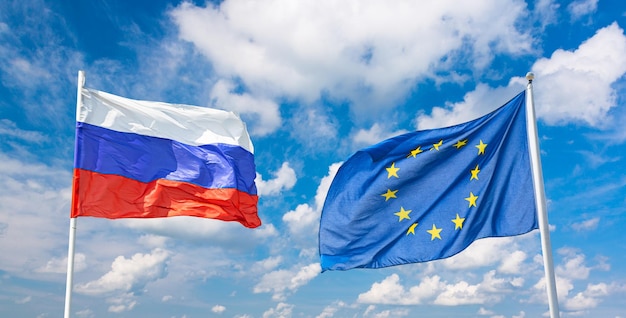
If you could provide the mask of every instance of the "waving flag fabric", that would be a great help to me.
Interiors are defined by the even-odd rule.
[[[254,228],[262,224],[257,214],[257,194],[254,180],[256,176],[252,145],[244,123],[233,113],[209,108],[133,100],[94,90],[82,88],[82,104],[77,115],[75,155],[71,217],[86,216],[109,218],[148,218],[178,216],[192,216],[239,222],[247,227]]]
[[[520,235],[538,228],[537,216],[529,157],[525,110],[525,94],[522,92],[499,109],[476,120],[450,127],[409,133],[385,141],[357,152],[341,166],[331,185],[322,211],[319,234],[319,246],[322,270],[344,270],[354,268],[378,268],[434,260],[453,256],[466,248],[474,241],[481,238]]]

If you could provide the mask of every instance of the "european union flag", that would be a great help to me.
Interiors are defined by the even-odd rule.
[[[321,215],[319,239],[322,270],[344,270],[354,268],[378,268],[434,260],[453,256],[466,248],[474,241],[481,238],[510,236],[524,234],[538,227],[527,136],[524,91],[497,110],[473,121],[445,128],[413,132],[393,138],[357,152],[341,166],[331,185]]]

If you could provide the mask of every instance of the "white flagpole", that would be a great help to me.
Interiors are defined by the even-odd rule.
[[[548,218],[547,218],[545,194],[539,148],[538,137],[532,87],[532,82],[534,78],[534,74],[529,72],[526,76],[528,82],[526,92],[526,112],[528,136],[530,156],[533,178],[535,198],[537,209],[544,265],[545,276],[550,315],[551,318],[560,318],[558,303],[552,254],[550,239]]]
[[[68,253],[68,257],[66,287],[64,318],[69,318],[71,309],[71,301],[73,282],[74,254],[75,239],[76,225],[76,218],[70,218],[69,236]],[[84,85],[85,81],[84,71],[80,70],[78,73],[77,97],[76,114],[77,120],[80,113],[80,108],[82,104],[82,89]]]

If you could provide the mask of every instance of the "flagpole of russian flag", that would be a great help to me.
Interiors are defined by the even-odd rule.
[[[73,280],[74,258],[74,254],[76,226],[77,221],[76,217],[70,218],[68,251],[66,280],[66,290],[64,312],[64,318],[68,318],[70,317]],[[77,96],[76,116],[77,120],[80,113],[80,108],[82,104],[82,91],[85,81],[84,71],[80,70],[78,73]]]
[[[533,96],[532,83],[534,78],[534,74],[530,72],[525,76],[528,81],[526,92],[526,112],[529,148],[534,188],[541,242],[544,266],[546,286],[548,297],[549,310],[551,318],[560,318],[556,287],[553,260],[550,239],[548,218],[547,218],[545,194],[539,147],[536,119]]]

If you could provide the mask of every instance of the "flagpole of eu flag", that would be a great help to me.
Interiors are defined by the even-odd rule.
[[[495,111],[477,119],[451,127],[413,132],[389,139],[355,153],[339,169],[330,187],[321,215],[319,235],[319,248],[322,271],[358,268],[377,268],[428,261],[450,257],[462,251],[477,239],[520,235],[538,228],[538,223],[527,137],[525,92],[522,92]]]

